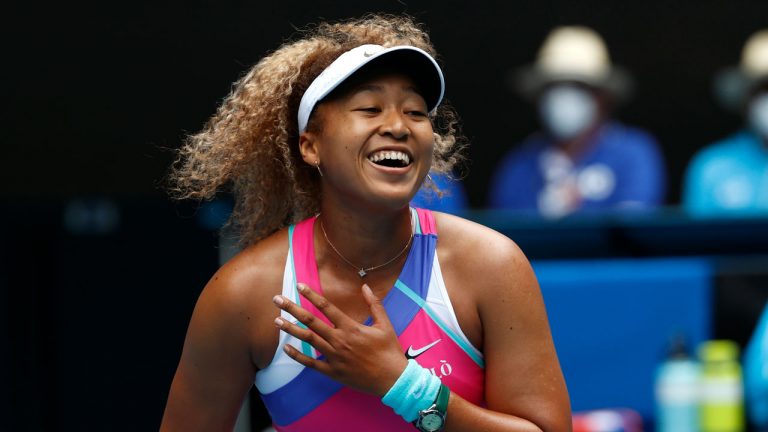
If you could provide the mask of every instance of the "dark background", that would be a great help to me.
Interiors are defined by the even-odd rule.
[[[6,9],[3,15],[3,132],[0,171],[0,430],[156,430],[197,293],[217,267],[216,232],[203,210],[190,203],[172,204],[165,196],[161,181],[183,136],[199,129],[244,70],[308,23],[375,12],[408,13],[427,25],[444,63],[448,97],[463,118],[464,132],[471,139],[469,173],[465,181],[473,207],[483,207],[487,183],[498,157],[537,127],[532,109],[506,88],[508,72],[532,61],[543,38],[554,25],[571,24],[590,25],[605,37],[615,62],[633,71],[637,85],[634,99],[617,113],[619,119],[652,131],[661,143],[667,159],[670,182],[669,205],[678,203],[681,175],[694,151],[736,129],[741,121],[718,107],[711,96],[711,77],[719,67],[737,64],[745,38],[768,23],[768,2],[672,1],[539,1],[533,2],[380,1],[374,2],[103,2],[96,5],[29,2]],[[66,222],[73,205],[97,213],[106,206],[116,213],[104,229],[81,229]],[[540,256],[557,259],[556,243]],[[644,256],[658,252],[652,248],[628,253]],[[593,255],[617,253],[609,247]]]
[[[768,3],[760,1],[658,1],[635,2],[573,1],[503,2],[412,1],[342,2],[312,1],[280,2],[122,2],[91,5],[28,2],[5,18],[6,47],[4,98],[6,108],[4,150],[0,172],[0,194],[52,196],[97,193],[158,197],[163,194],[158,185],[172,157],[163,148],[176,148],[185,133],[197,131],[229,90],[232,83],[263,55],[294,34],[294,29],[322,19],[340,19],[372,11],[407,12],[426,24],[445,65],[448,97],[462,116],[466,134],[472,142],[470,171],[466,181],[474,207],[484,205],[486,184],[499,156],[537,127],[531,108],[506,88],[508,71],[532,62],[543,37],[554,25],[581,24],[592,26],[605,37],[614,61],[633,71],[637,85],[635,98],[618,112],[619,119],[648,129],[658,137],[667,158],[670,176],[669,203],[678,202],[681,172],[695,150],[737,128],[740,120],[719,108],[711,98],[711,77],[719,67],[738,64],[741,47],[751,33],[768,24]]]

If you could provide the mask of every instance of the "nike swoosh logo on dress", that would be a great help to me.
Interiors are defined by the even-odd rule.
[[[425,352],[432,347],[441,341],[441,339],[439,339],[423,347],[416,349],[413,348],[413,345],[409,346],[406,353],[406,358],[410,359],[414,359]]]

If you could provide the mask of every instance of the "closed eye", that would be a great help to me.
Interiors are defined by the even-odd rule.
[[[382,110],[376,107],[361,107],[363,108],[358,108],[354,110],[357,111],[372,113],[378,113]]]
[[[416,110],[414,111],[409,111],[408,114],[413,116],[422,117],[427,117],[428,115],[427,113],[423,111]]]

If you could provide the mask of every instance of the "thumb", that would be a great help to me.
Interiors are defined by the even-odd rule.
[[[375,295],[367,284],[363,284],[362,287],[363,296],[370,309],[373,322],[374,325],[385,323],[389,325],[388,317],[380,299]]]

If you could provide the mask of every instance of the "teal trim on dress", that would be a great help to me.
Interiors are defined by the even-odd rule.
[[[482,357],[478,356],[467,342],[460,337],[443,322],[436,313],[434,313],[428,305],[422,298],[406,285],[398,279],[395,283],[395,287],[397,288],[422,308],[433,321],[480,367],[484,369],[484,361]]]
[[[293,237],[295,225],[290,225],[288,230],[289,244],[289,251],[290,263],[293,275],[294,287],[293,285],[294,293],[294,299],[293,299],[296,304],[300,304],[300,299],[297,287],[297,282],[298,284],[296,273],[293,254]],[[313,354],[313,350],[311,345],[305,341],[301,341],[302,349],[303,354],[304,354],[311,358],[316,358]],[[296,324],[300,327],[305,329],[307,328],[304,324],[297,320]]]
[[[415,220],[414,227],[414,234],[422,234],[422,232],[420,224],[420,218],[418,213],[416,209],[412,207],[410,207],[412,220]]]

